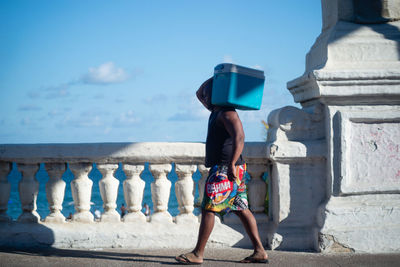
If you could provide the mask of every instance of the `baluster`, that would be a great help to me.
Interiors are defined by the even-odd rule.
[[[61,214],[62,205],[64,198],[66,183],[62,180],[62,176],[66,169],[66,163],[46,163],[45,167],[48,173],[50,179],[46,185],[46,191],[47,199],[49,204],[50,214],[46,217],[45,222],[49,222],[58,223],[65,222],[65,217]]]
[[[204,194],[204,190],[207,178],[208,178],[209,172],[209,168],[205,167],[205,165],[198,165],[198,169],[201,174],[201,178],[198,182],[199,194],[199,204],[201,205],[203,200]]]
[[[91,191],[93,183],[89,178],[88,175],[92,167],[92,163],[73,163],[69,165],[70,169],[74,176],[74,180],[71,181],[71,189],[72,195],[74,202],[74,206],[76,211],[77,212],[73,214],[72,221],[79,222],[87,222],[89,223],[94,221],[94,217],[90,210]]]
[[[171,164],[150,164],[149,168],[155,180],[151,185],[152,198],[154,210],[154,214],[151,217],[151,222],[173,222],[172,217],[167,210],[168,208],[168,203],[170,194],[171,182],[167,178],[167,174],[172,170]]]
[[[196,170],[196,165],[190,165],[176,164],[175,169],[178,176],[178,180],[175,184],[175,190],[178,202],[180,214],[176,218],[176,222],[179,223],[194,222],[198,222],[197,217],[193,214],[194,206],[194,192],[195,188],[192,176]]]
[[[257,218],[257,222],[268,222],[268,217],[265,213],[265,201],[266,197],[267,189],[266,183],[263,181],[262,177],[266,170],[266,166],[261,164],[249,164],[247,172],[250,174],[251,178],[248,184],[248,191],[249,203],[251,210],[254,212],[254,216]]]
[[[103,202],[104,213],[101,216],[101,222],[119,222],[121,218],[120,219],[120,214],[116,210],[117,206],[116,203],[118,192],[119,180],[114,177],[114,173],[118,168],[118,164],[98,164],[97,167],[103,177],[99,182],[100,191]]]
[[[12,220],[7,214],[8,204],[9,199],[10,195],[11,186],[7,179],[8,174],[10,173],[11,167],[11,163],[7,162],[0,162],[0,222],[8,222]]]
[[[142,203],[145,185],[145,183],[140,177],[140,176],[144,169],[144,165],[138,165],[124,164],[123,169],[127,177],[123,184],[125,202],[127,203],[128,213],[121,219],[125,222],[133,222],[137,221],[142,222],[146,222],[146,217],[141,211],[142,207]]]
[[[39,184],[35,177],[35,175],[39,169],[39,164],[18,164],[18,168],[22,174],[22,179],[19,184],[19,192],[21,205],[22,209],[22,213],[17,220],[20,222],[32,222],[36,223],[40,222],[40,216],[36,211],[37,207],[36,202],[39,188]]]

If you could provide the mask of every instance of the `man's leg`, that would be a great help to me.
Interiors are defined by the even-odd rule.
[[[265,251],[260,238],[258,230],[256,221],[253,215],[249,209],[245,209],[247,210],[236,211],[234,212],[240,219],[244,226],[246,231],[250,238],[254,248],[254,253],[252,256],[257,259],[267,259],[268,257],[266,252]]]
[[[215,220],[215,216],[214,212],[206,211],[207,210],[202,210],[202,214],[200,227],[199,229],[198,238],[196,246],[193,251],[177,257],[176,259],[179,261],[189,261],[193,263],[198,263],[203,262],[203,259],[205,247],[209,237],[213,229]]]
[[[203,257],[206,244],[213,229],[215,220],[215,216],[214,212],[203,210],[202,211],[202,215],[201,222],[199,230],[198,239],[195,249],[192,251],[197,255]]]

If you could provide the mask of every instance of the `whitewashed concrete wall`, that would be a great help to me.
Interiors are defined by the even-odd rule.
[[[0,145],[0,246],[41,246],[85,248],[115,247],[136,248],[191,248],[195,245],[199,223],[199,218],[193,214],[194,206],[194,183],[192,176],[196,169],[200,171],[202,178],[199,183],[200,190],[204,185],[208,170],[204,166],[204,143],[105,143],[101,144]],[[268,219],[264,206],[266,195],[266,184],[262,179],[264,172],[268,171],[268,162],[265,157],[266,151],[266,143],[246,143],[243,154],[248,165],[248,172],[251,178],[248,187],[250,208],[257,218],[261,236],[267,247]],[[228,217],[223,223],[218,219],[208,245],[212,247],[227,246],[235,246],[251,247],[251,243],[238,219]],[[17,221],[11,220],[7,214],[7,205],[10,193],[10,185],[6,178],[10,171],[11,162],[17,163],[19,169],[22,173],[22,178],[19,184],[19,193],[21,201],[22,212]],[[50,178],[46,185],[46,190],[50,213],[46,218],[41,218],[35,209],[39,185],[35,177],[40,163],[44,163]],[[88,177],[94,162],[102,175],[99,185],[104,211],[99,221],[95,221],[90,209],[90,202],[93,183]],[[144,186],[144,182],[140,176],[146,161],[155,180],[151,186],[154,213],[147,219],[141,211]],[[61,178],[66,169],[66,162],[74,175],[71,186],[75,209],[71,222],[67,221],[61,212],[66,184]],[[124,187],[124,197],[129,211],[122,220],[116,209],[116,201],[118,186]],[[175,186],[175,190],[180,212],[175,218],[168,211],[168,202],[171,191],[171,186]],[[120,161],[127,178],[121,185],[113,175]],[[175,163],[175,171],[179,179],[173,184],[167,179],[167,175],[172,169],[171,163]]]

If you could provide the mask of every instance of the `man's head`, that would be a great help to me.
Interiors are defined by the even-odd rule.
[[[213,78],[210,78],[203,83],[197,91],[196,94],[199,100],[208,110],[212,111],[214,107],[211,102],[212,90],[213,82]]]

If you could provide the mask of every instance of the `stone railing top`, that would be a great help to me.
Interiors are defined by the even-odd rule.
[[[205,155],[205,147],[204,143],[165,142],[144,142],[140,143],[85,143],[79,144],[4,144],[0,145],[0,161],[23,163],[37,163],[66,162],[70,163],[85,162],[108,163],[124,162],[125,163],[146,163],[144,162],[159,163],[173,162],[180,163],[203,164]],[[243,155],[248,163],[266,163],[266,143],[262,142],[251,142],[245,144]]]

